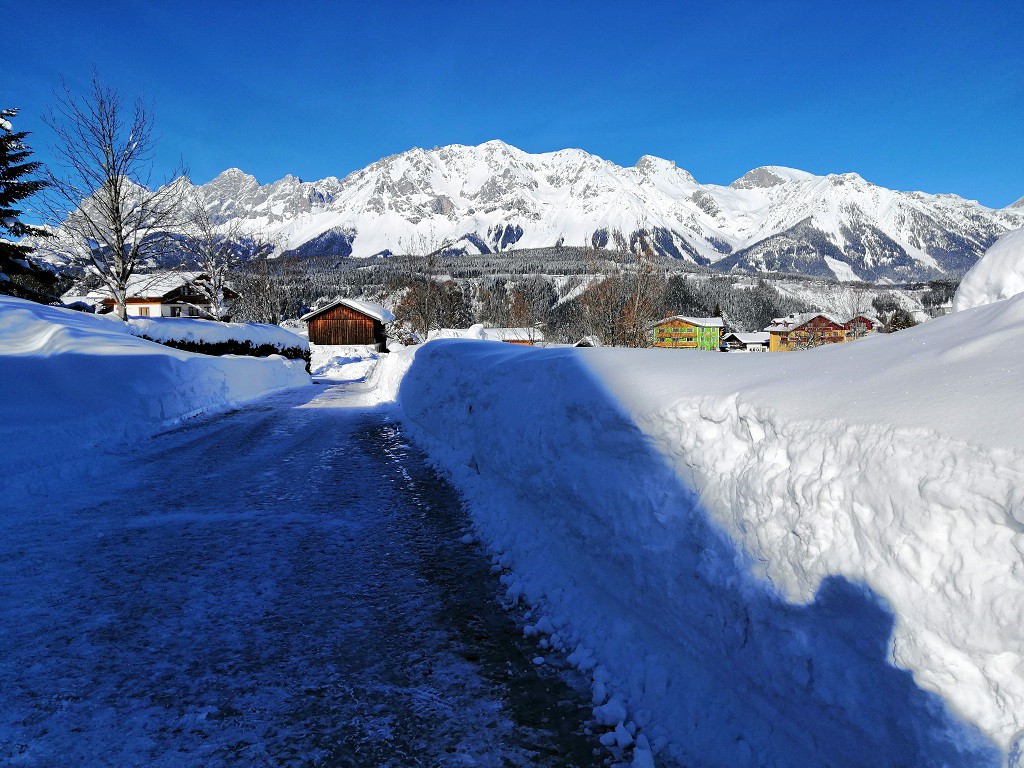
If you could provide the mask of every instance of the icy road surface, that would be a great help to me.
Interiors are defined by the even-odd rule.
[[[596,738],[582,734],[590,706],[555,658],[536,666],[536,653],[497,601],[500,586],[484,553],[459,541],[469,525],[455,493],[405,441],[384,410],[355,407],[351,384],[299,390],[153,438],[132,452],[102,459],[44,493],[5,499],[0,524],[0,764],[23,766],[579,766],[601,763],[593,754]]]

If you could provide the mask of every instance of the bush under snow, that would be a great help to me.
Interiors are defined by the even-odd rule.
[[[649,742],[679,761],[709,766],[791,766],[1000,765],[1020,748],[1024,717],[1024,437],[1024,347],[1024,296],[894,334],[807,352],[753,356],[666,350],[540,350],[464,341],[437,342],[420,348],[400,387],[399,402],[414,432],[465,490],[483,539],[501,554],[511,595],[523,595],[545,615],[536,627],[594,677],[599,720],[632,718]]]
[[[293,359],[310,360],[310,347],[307,339],[279,326],[259,323],[230,323],[188,318],[144,318],[132,317],[127,322],[130,333],[145,339],[187,351],[213,355],[238,354],[253,356],[266,356],[277,354]],[[104,316],[120,321],[113,316]]]

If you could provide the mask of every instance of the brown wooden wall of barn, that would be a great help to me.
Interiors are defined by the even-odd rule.
[[[308,321],[309,342],[320,345],[368,345],[378,343],[383,337],[383,326],[377,321],[341,304]]]

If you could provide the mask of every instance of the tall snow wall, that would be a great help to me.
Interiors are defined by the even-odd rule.
[[[303,362],[280,358],[214,357],[181,351],[132,336],[126,323],[0,295],[0,454],[4,462],[4,474],[0,478],[0,492],[18,475],[30,482],[57,472],[78,472],[80,461],[89,461],[101,450],[129,450],[132,443],[197,415],[224,410],[271,393],[310,384]]]
[[[730,397],[683,400],[641,427],[576,350],[532,350],[485,342],[439,341],[420,348],[400,387],[398,401],[414,434],[464,491],[482,538],[510,570],[505,579],[511,596],[521,595],[544,617],[537,623],[594,682],[595,715],[609,726],[629,719],[641,727],[638,745],[679,763],[715,766],[999,766],[1011,750],[1021,649],[999,647],[1020,630],[998,626],[1021,595],[994,593],[1002,582],[990,572],[976,580],[954,568],[952,586],[941,575],[942,555],[958,556],[944,517],[936,528],[919,532],[921,499],[942,503],[944,490],[986,481],[999,472],[971,476],[992,457],[937,446],[933,459],[949,469],[948,482],[915,483],[929,476],[920,444],[902,443],[903,435],[852,431],[837,445],[819,425],[789,426]],[[1006,556],[1005,508],[996,521],[959,518],[956,533],[974,546],[987,536],[997,558]],[[930,591],[979,588],[964,616],[947,616],[951,601]],[[819,471],[790,472],[788,462],[810,445]],[[997,688],[971,708],[949,686],[968,679],[968,692]],[[894,479],[888,497],[881,482],[864,496],[855,489],[871,471]],[[906,543],[898,555],[917,565],[893,577],[893,536]],[[859,564],[849,568],[828,559],[828,550],[861,552]],[[782,576],[788,567],[794,580],[814,587],[805,597]],[[876,585],[862,574],[878,568],[888,574]],[[994,500],[1005,489],[1006,477],[987,491]],[[901,654],[893,650],[899,642],[923,644]],[[918,669],[900,668],[895,658],[917,662]],[[962,635],[964,624],[975,620],[975,634]],[[823,502],[828,517],[808,513]],[[937,574],[914,587],[922,571]],[[929,661],[919,657],[934,648],[939,656]]]

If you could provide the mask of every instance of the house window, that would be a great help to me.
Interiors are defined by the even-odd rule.
[[[170,317],[181,317],[181,306],[170,306]]]
[[[143,307],[138,307],[138,315],[141,316],[146,317],[150,316],[150,308],[146,306],[141,306]]]

